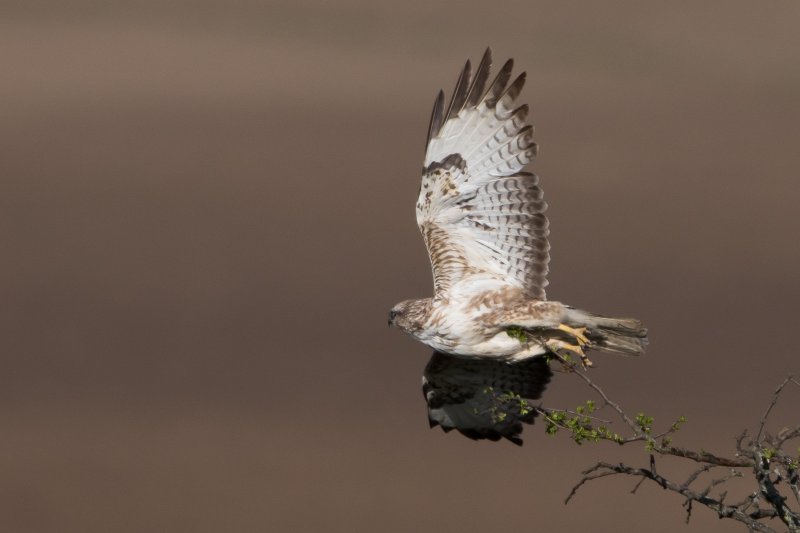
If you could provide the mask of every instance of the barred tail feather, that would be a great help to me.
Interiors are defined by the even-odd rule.
[[[598,330],[589,330],[589,338],[592,342],[592,347],[602,351],[635,356],[642,355],[645,351],[648,341],[647,337],[631,336],[626,333],[620,333],[601,328]]]
[[[640,320],[628,318],[614,318],[597,315],[574,309],[570,309],[570,319],[575,320],[576,324],[587,328],[587,336],[591,342],[591,347],[603,351],[635,356],[642,355],[648,345],[647,330]]]

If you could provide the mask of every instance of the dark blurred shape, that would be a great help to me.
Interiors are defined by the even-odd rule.
[[[487,439],[495,441],[505,438],[518,445],[522,445],[521,433],[523,429],[523,423],[532,424],[537,413],[528,400],[535,400],[540,398],[553,374],[544,357],[536,357],[520,362],[512,363],[483,359],[468,359],[455,357],[441,352],[434,352],[425,369],[423,380],[423,391],[428,407],[430,427],[441,426],[446,433],[456,428],[461,434],[475,440]]]

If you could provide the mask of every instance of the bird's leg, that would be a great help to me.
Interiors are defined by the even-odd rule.
[[[584,352],[581,344],[574,345],[558,339],[547,339],[546,342],[547,347],[553,352],[562,357],[566,355],[573,354],[578,356],[584,369],[594,366],[592,362]]]
[[[572,353],[579,356],[584,369],[594,365],[584,352],[584,348],[590,344],[590,340],[586,336],[586,327],[573,328],[561,322],[556,328],[573,338],[576,344],[570,344],[566,342],[558,340],[552,340],[555,347],[570,353]]]
[[[587,330],[585,327],[573,328],[562,323],[556,328],[566,333],[575,339],[580,347],[588,345],[590,341],[585,334]]]

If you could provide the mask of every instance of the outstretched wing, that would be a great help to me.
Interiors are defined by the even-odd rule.
[[[537,413],[528,400],[539,399],[553,374],[544,358],[536,357],[512,364],[486,359],[463,359],[435,351],[425,370],[423,378],[423,391],[428,407],[430,427],[440,425],[445,432],[455,429],[469,438],[496,440],[504,437],[518,445],[522,444],[521,434],[524,423],[532,424]]]
[[[425,241],[432,264],[436,294],[468,277],[477,275],[481,279],[491,278],[521,289],[531,298],[544,300],[549,258],[548,221],[544,214],[546,204],[536,176],[521,170],[536,154],[532,127],[526,123],[528,105],[516,106],[515,102],[525,82],[525,72],[508,85],[514,61],[507,61],[492,82],[488,84],[492,59],[488,48],[474,75],[469,60],[465,65],[446,111],[443,92],[439,93],[435,103],[428,133],[427,149],[417,208],[417,221]]]

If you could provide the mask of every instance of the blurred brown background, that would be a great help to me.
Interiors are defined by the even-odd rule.
[[[699,508],[686,528],[680,498],[648,485],[631,496],[632,480],[604,480],[588,486],[568,508],[561,503],[582,469],[600,458],[647,462],[643,450],[575,445],[565,435],[549,439],[539,426],[525,430],[526,446],[472,441],[428,429],[419,384],[430,350],[386,326],[386,312],[397,300],[430,294],[430,271],[413,212],[430,106],[439,87],[451,90],[463,61],[493,45],[497,64],[512,55],[530,77],[522,99],[531,103],[541,151],[535,166],[551,206],[552,246],[550,297],[601,313],[639,316],[651,328],[651,351],[640,360],[597,355],[595,378],[629,410],[645,410],[665,425],[682,413],[690,419],[678,442],[728,454],[740,429],[755,426],[773,387],[797,366],[798,234],[797,210],[800,124],[800,5],[796,2],[616,2],[504,1],[445,5],[424,1],[381,3],[364,0],[69,2],[25,0],[0,6],[0,240],[3,252],[0,267],[0,530],[12,532],[273,531],[377,532],[508,531],[727,531],[738,528]],[[545,398],[553,408],[574,405],[591,396],[577,381],[560,376]],[[775,424],[797,422],[798,390],[775,413]],[[662,460],[662,472],[687,470],[675,461]]]

